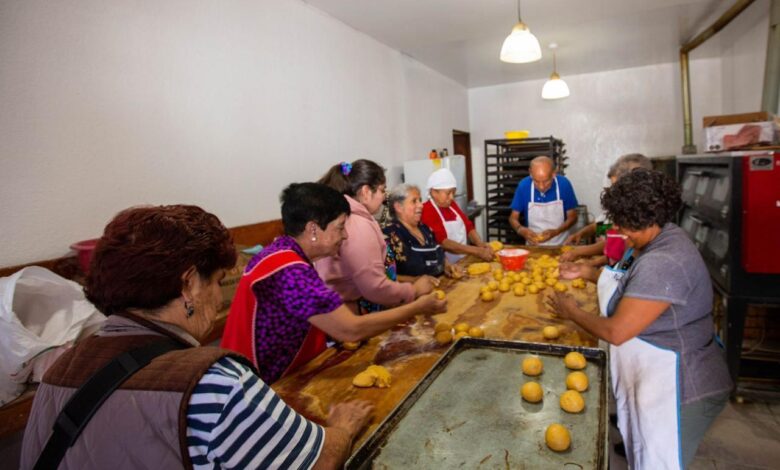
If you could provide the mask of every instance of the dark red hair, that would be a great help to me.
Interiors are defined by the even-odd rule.
[[[161,206],[135,207],[120,212],[106,227],[96,246],[85,288],[86,297],[102,312],[107,315],[131,309],[153,310],[164,306],[182,295],[182,275],[193,265],[203,279],[210,278],[218,269],[229,269],[235,265],[236,254],[231,235],[217,217],[196,206],[184,205]]]

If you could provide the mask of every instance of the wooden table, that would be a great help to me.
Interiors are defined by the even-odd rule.
[[[465,276],[462,280],[443,279],[441,287],[447,294],[448,312],[432,316],[419,316],[412,322],[402,325],[369,340],[354,352],[331,347],[300,370],[274,383],[272,387],[287,403],[309,419],[323,423],[332,404],[354,399],[368,400],[375,404],[376,410],[369,425],[355,443],[361,443],[420,380],[450,345],[439,346],[433,338],[435,324],[439,322],[457,323],[464,322],[472,326],[482,326],[487,338],[511,339],[529,342],[555,342],[561,344],[596,347],[597,340],[577,327],[574,323],[553,317],[543,300],[553,291],[549,287],[540,293],[517,297],[511,292],[497,293],[497,299],[484,303],[480,298],[480,287],[493,280],[492,272],[475,277]],[[352,378],[371,364],[378,364],[386,367],[392,374],[391,388],[357,388],[351,385]],[[585,289],[573,289],[568,281],[562,281],[586,311],[597,311],[596,285],[589,283]],[[542,327],[556,325],[562,334],[555,340],[545,340],[542,335]],[[530,248],[532,259],[548,253],[552,256],[559,254],[558,248]],[[477,260],[473,258],[464,260],[466,265]],[[494,268],[500,267],[500,263],[492,263]]]

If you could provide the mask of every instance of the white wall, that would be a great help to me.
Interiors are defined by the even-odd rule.
[[[723,106],[722,114],[728,114],[752,112],[761,110],[764,77],[769,27],[769,0],[758,0],[736,18],[713,39],[718,41],[721,49],[722,96]]]
[[[484,201],[484,139],[503,138],[504,131],[528,129],[534,137],[553,135],[565,141],[569,166],[565,172],[571,180],[581,204],[586,204],[592,214],[600,212],[599,195],[606,182],[606,173],[610,164],[621,154],[639,152],[649,156],[673,155],[680,153],[683,141],[682,112],[679,64],[667,64],[563,77],[571,89],[571,96],[563,100],[545,101],[540,96],[544,80],[527,81],[498,86],[469,89],[469,105],[475,173],[475,190],[480,201]],[[695,143],[700,141],[700,124],[702,115],[720,114],[721,104],[720,59],[692,61],[691,66],[693,79],[692,92],[694,102],[699,104],[693,113]]]
[[[99,236],[105,223],[120,209],[142,203],[193,203],[217,214],[228,227],[278,218],[278,193],[289,182],[315,179],[337,161],[371,158],[389,168],[391,182],[397,182],[402,160],[425,157],[431,148],[451,147],[451,129],[468,130],[468,97],[464,87],[297,0],[236,0],[222,3],[203,0],[134,1],[104,0],[58,2],[30,0],[23,2],[0,1],[0,224],[0,267],[67,254],[70,242]]]

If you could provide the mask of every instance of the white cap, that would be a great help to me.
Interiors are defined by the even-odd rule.
[[[441,169],[434,171],[429,177],[427,181],[427,189],[448,189],[457,187],[457,183],[454,175],[448,168],[441,168]]]

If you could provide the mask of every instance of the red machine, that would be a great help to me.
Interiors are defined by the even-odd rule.
[[[760,155],[749,155],[742,157],[743,188],[742,210],[743,214],[742,235],[742,263],[745,271],[751,273],[780,274],[780,153],[768,153]]]

